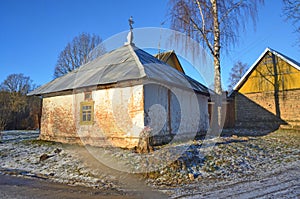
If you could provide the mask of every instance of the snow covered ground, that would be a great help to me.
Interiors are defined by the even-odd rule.
[[[53,181],[58,182],[76,185],[83,185],[96,187],[100,185],[104,188],[111,188],[115,186],[111,182],[107,182],[103,176],[96,174],[85,166],[84,162],[82,162],[72,150],[68,150],[68,145],[63,145],[59,143],[41,141],[37,140],[39,132],[37,131],[7,131],[2,133],[2,142],[0,145],[0,153],[1,157],[0,170],[3,173],[15,175],[37,177],[42,178],[46,178]],[[43,154],[49,155],[48,159],[41,161],[40,159]]]
[[[278,131],[262,137],[241,137],[237,136],[214,138],[203,148],[203,140],[194,141],[168,146],[171,151],[183,148],[188,148],[178,159],[166,167],[157,171],[153,171],[146,174],[135,174],[115,171],[100,164],[84,147],[37,140],[38,131],[4,131],[2,135],[2,140],[0,144],[0,173],[5,174],[40,178],[72,185],[82,185],[102,189],[112,189],[125,190],[131,189],[148,190],[150,194],[154,194],[153,190],[157,190],[174,198],[181,197],[194,198],[207,197],[205,198],[240,197],[246,198],[257,197],[281,197],[294,198],[299,197],[300,180],[299,176],[300,145],[300,133],[293,131]],[[130,166],[141,167],[140,156],[132,156],[133,151],[111,148],[100,148],[96,150],[102,154],[108,154],[112,157],[118,158]],[[164,159],[170,158],[170,153],[165,153]],[[259,187],[266,187],[263,189],[256,189]],[[44,161],[41,156],[47,157]],[[155,150],[161,150],[158,146]]]

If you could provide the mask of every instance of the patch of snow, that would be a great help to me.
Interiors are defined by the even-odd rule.
[[[192,195],[201,196],[202,192],[207,192],[208,196],[215,196],[222,193],[215,188],[222,187],[226,193],[226,187],[229,183],[237,190],[234,192],[240,195],[243,193],[238,192],[239,188],[234,186],[234,184],[241,184],[244,190],[248,181],[254,181],[264,175],[270,176],[280,168],[284,171],[284,169],[288,169],[290,165],[299,165],[300,154],[299,143],[299,136],[279,132],[278,134],[273,134],[261,137],[221,137],[208,140],[203,148],[203,140],[191,141],[187,143],[174,144],[170,146],[156,147],[155,151],[164,148],[165,152],[163,157],[166,161],[183,148],[188,148],[177,160],[166,167],[158,171],[149,173],[144,176],[144,179],[149,186],[162,191],[174,197],[184,196],[193,197]],[[38,131],[4,131],[2,134],[2,141],[0,144],[0,154],[1,158],[0,167],[0,172],[6,174],[45,178],[54,181],[74,185],[83,185],[103,189],[122,189],[122,186],[116,177],[98,169],[91,167],[78,151],[69,145],[64,145],[59,143],[40,141],[37,140],[39,133]],[[123,161],[129,166],[138,168],[144,166],[142,156],[135,156],[133,151],[116,148],[96,148],[97,152]],[[299,178],[294,180],[295,184],[274,185],[272,189],[265,193],[262,190],[261,193],[269,196],[279,196],[294,193],[295,186],[299,186]],[[40,158],[43,154],[47,154],[48,159],[41,161]],[[276,180],[267,178],[269,184]],[[291,190],[287,194],[286,190]],[[261,191],[257,191],[256,196]],[[285,187],[286,185],[286,189],[280,190]],[[227,196],[222,192],[223,196]]]

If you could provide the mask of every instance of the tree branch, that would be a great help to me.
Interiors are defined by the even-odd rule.
[[[228,16],[231,12],[241,6],[243,2],[243,0],[241,0],[237,3],[236,3],[223,14],[220,20],[220,23],[222,23]]]
[[[195,28],[201,33],[202,37],[207,45],[212,55],[214,55],[214,51],[212,46],[208,39],[206,33],[205,35],[204,31],[201,30],[192,18],[190,18],[190,20],[193,24],[194,28]]]
[[[202,8],[200,3],[199,0],[196,0],[197,5],[199,10],[202,22],[202,31],[204,34],[205,26],[205,20]]]
[[[221,23],[225,20],[223,19],[226,19],[231,12],[239,7],[243,2],[243,0],[241,0],[237,3],[233,5],[235,6],[232,6],[229,10],[228,8],[227,12],[225,12],[222,16],[220,20],[220,24]]]

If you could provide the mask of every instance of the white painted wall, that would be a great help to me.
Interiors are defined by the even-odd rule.
[[[208,97],[194,92],[191,90],[184,90],[177,88],[155,84],[148,84],[144,86],[145,98],[145,116],[147,116],[145,119],[145,125],[149,126],[153,129],[154,135],[170,134],[170,132],[173,134],[195,133],[203,131],[207,131],[209,126],[208,107]],[[170,89],[170,95],[168,93]]]

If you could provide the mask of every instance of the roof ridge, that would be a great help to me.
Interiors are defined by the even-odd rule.
[[[134,49],[132,48],[136,47],[134,48],[138,48],[131,44],[126,45],[128,46],[130,53],[133,57],[139,69],[140,75],[143,77],[147,76],[146,75],[145,70],[141,62]]]

